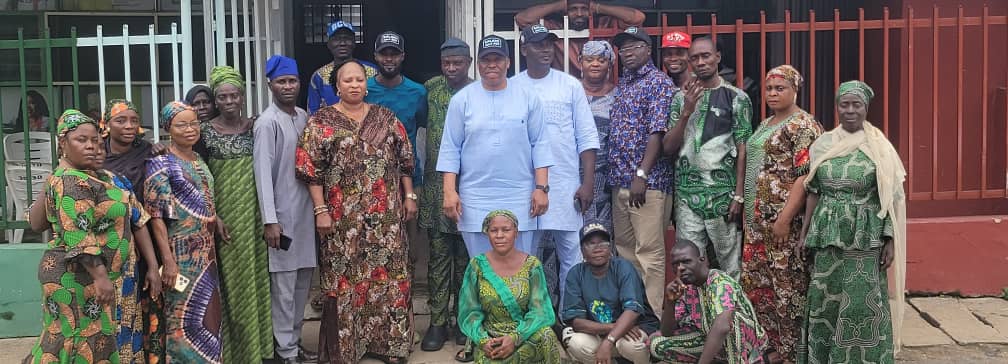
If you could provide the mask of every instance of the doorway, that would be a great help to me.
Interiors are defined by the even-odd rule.
[[[294,16],[294,30],[295,54],[297,58],[302,86],[300,105],[306,104],[308,86],[313,72],[332,60],[326,45],[325,29],[329,22],[339,19],[351,22],[358,32],[358,41],[354,53],[355,58],[373,62],[374,39],[383,31],[395,31],[405,38],[406,57],[402,74],[416,82],[421,83],[440,73],[439,48],[444,39],[444,11],[445,4],[441,1],[364,0],[294,0],[294,8],[301,12]]]

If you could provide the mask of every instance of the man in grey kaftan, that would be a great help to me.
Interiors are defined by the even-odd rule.
[[[306,185],[294,177],[296,147],[308,120],[307,112],[295,106],[300,87],[296,65],[292,59],[276,55],[267,61],[266,71],[273,97],[273,103],[255,120],[253,153],[255,177],[264,229],[264,237],[268,246],[271,289],[273,331],[277,344],[276,351],[279,358],[285,363],[296,363],[311,359],[314,355],[299,347],[303,315],[316,262],[316,242],[312,202]]]

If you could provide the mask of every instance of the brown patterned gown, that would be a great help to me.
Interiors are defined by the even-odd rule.
[[[809,147],[823,132],[822,125],[802,109],[785,120],[773,125],[766,125],[771,119],[765,119],[749,139],[747,149],[745,196],[745,241],[743,249],[741,282],[756,311],[758,319],[766,331],[771,347],[778,351],[784,360],[795,362],[795,350],[800,334],[808,278],[808,274],[803,257],[794,255],[793,246],[799,241],[803,215],[800,211],[792,221],[788,241],[782,245],[773,240],[773,226],[784,207],[791,187],[797,178],[809,172]]]
[[[311,117],[299,144],[296,157],[296,176],[308,184],[322,186],[333,223],[333,233],[320,240],[319,265],[322,291],[325,295],[319,343],[320,363],[356,363],[367,353],[397,357],[408,357],[413,338],[411,318],[411,282],[400,179],[404,176],[412,176],[414,159],[411,146],[404,127],[390,110],[373,104],[361,123],[357,123],[333,107],[323,108]]]

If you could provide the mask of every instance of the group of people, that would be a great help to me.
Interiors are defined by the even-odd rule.
[[[753,128],[750,97],[718,76],[720,55],[713,40],[674,31],[661,37],[659,70],[652,57],[652,37],[633,24],[611,41],[583,41],[576,54],[579,79],[558,70],[557,37],[539,22],[524,27],[517,44],[528,68],[511,78],[508,41],[492,34],[480,40],[474,54],[479,81],[469,78],[474,52],[466,42],[451,37],[440,46],[441,74],[421,84],[402,75],[406,38],[390,31],[375,39],[374,64],[352,58],[354,27],[338,20],[327,29],[333,61],[316,71],[309,82],[309,111],[296,107],[300,88],[296,60],[276,55],[265,62],[273,103],[254,118],[244,114],[244,78],[229,66],[214,67],[208,84],[163,107],[160,122],[171,141],[152,145],[140,138],[140,115],[129,100],[110,100],[100,121],[68,109],[57,122],[60,161],[29,214],[32,229],[54,231],[38,271],[43,290],[43,330],[28,362],[202,362],[251,363],[274,357],[286,362],[354,363],[367,356],[389,363],[405,363],[413,346],[412,278],[408,234],[413,219],[431,241],[429,271],[431,323],[421,341],[421,350],[439,350],[451,336],[464,347],[455,359],[483,363],[560,363],[559,349],[581,363],[713,362],[746,363],[891,362],[899,347],[905,226],[902,162],[884,134],[865,119],[874,91],[861,81],[845,82],[835,92],[839,126],[828,132],[796,103],[804,78],[788,64],[767,71],[764,98],[773,115]],[[564,8],[582,18],[601,13],[618,17],[621,24],[641,23],[633,9],[569,0],[515,18],[520,21]],[[316,266],[322,295],[318,354],[300,346],[302,320]],[[559,270],[544,269],[540,250],[554,244]],[[424,161],[416,155],[418,129],[426,128]],[[665,231],[674,225],[675,245],[666,252]],[[611,73],[617,54],[622,65],[618,80]]]

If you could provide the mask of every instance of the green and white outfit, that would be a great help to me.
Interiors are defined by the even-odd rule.
[[[749,97],[741,90],[720,79],[719,86],[703,91],[684,133],[684,140],[676,166],[676,201],[674,213],[677,237],[690,240],[698,245],[702,254],[706,255],[706,245],[713,243],[719,268],[737,280],[739,273],[742,233],[737,222],[727,222],[726,218],[736,186],[736,166],[738,155],[737,144],[745,143],[752,133],[751,121],[752,107]],[[676,126],[684,104],[684,92],[675,94],[669,113],[669,129]]]

